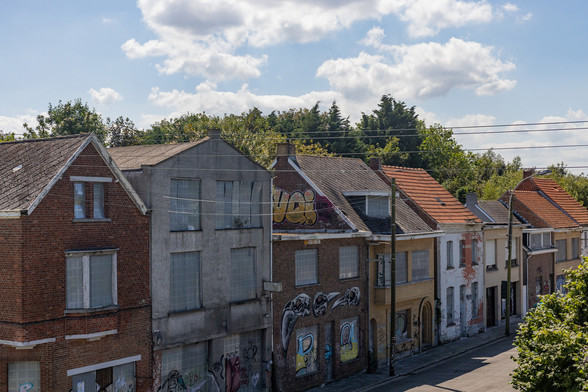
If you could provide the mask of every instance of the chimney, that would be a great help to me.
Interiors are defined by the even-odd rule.
[[[465,204],[467,208],[473,207],[478,204],[478,202],[477,193],[467,193],[466,196],[466,202]]]
[[[287,143],[278,143],[277,146],[277,150],[276,154],[277,156],[277,160],[280,160],[285,158],[294,157],[296,154],[296,148],[293,144],[289,143],[285,142]]]
[[[220,133],[221,133],[220,129],[216,128],[211,128],[213,129],[209,129],[208,134],[209,138],[212,139],[220,139]]]
[[[532,169],[524,169],[523,172],[523,179],[528,177],[532,175],[533,175],[534,171],[535,173],[535,168],[530,168]]]
[[[381,171],[382,169],[381,158],[379,157],[374,157],[369,159],[369,165],[372,170]]]

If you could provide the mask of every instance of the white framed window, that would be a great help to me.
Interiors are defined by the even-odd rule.
[[[450,325],[454,324],[454,287],[448,287],[446,293],[446,325]]]
[[[117,285],[116,268],[117,258],[116,250],[101,250],[103,251],[73,252],[66,252],[66,303],[67,309],[77,309],[98,308],[110,306],[117,304]]]
[[[40,373],[40,362],[28,361],[23,361],[21,362],[13,362],[8,364],[8,391],[13,392],[19,392],[23,391],[32,392],[41,392]]]
[[[318,283],[318,249],[305,249],[303,250],[296,250],[295,255],[295,285],[298,286]]]
[[[430,278],[429,267],[429,250],[416,250],[412,252],[412,281],[424,280]]]
[[[74,182],[74,218],[78,219],[82,219],[86,218],[86,208],[85,201],[86,197],[85,188],[85,182]]]
[[[485,243],[485,258],[486,268],[492,270],[492,269],[496,269],[496,240],[486,240]]]
[[[447,265],[447,269],[451,269],[454,268],[454,260],[453,245],[453,241],[447,241],[446,245]]]
[[[262,182],[216,181],[216,229],[239,228],[252,228],[261,226],[261,206]]]
[[[170,218],[170,231],[183,231],[200,230],[200,181],[192,179],[171,179],[169,220]]]
[[[187,388],[195,386],[199,380],[206,380],[208,368],[208,342],[186,345],[170,349],[163,350],[161,364],[161,390],[170,391],[176,391],[172,385],[176,385],[180,376]]]
[[[248,248],[241,248],[231,249],[231,268],[230,273],[231,295],[231,302],[253,299],[256,298],[256,285],[255,262],[255,248],[250,247]]]
[[[358,246],[343,246],[339,248],[339,278],[342,279],[355,278],[359,276],[359,251]]]
[[[396,284],[402,283],[406,283],[408,280],[407,252],[396,252]]]
[[[567,256],[567,241],[564,239],[560,240],[556,240],[555,243],[557,250],[556,257],[556,261],[564,261],[568,259]]]
[[[182,253],[172,253],[170,256],[170,307],[171,311],[183,311],[197,309],[202,306],[201,299],[201,273],[200,252],[184,252]]]

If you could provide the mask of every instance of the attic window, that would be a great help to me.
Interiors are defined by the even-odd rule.
[[[435,200],[439,202],[443,207],[444,205],[445,207],[446,203],[442,201],[439,197],[436,197]]]
[[[16,172],[22,169],[22,164],[21,164],[17,166],[12,169],[13,172]]]

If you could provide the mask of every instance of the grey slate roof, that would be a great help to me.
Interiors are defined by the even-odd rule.
[[[206,141],[211,138],[206,137],[194,142],[190,142],[170,144],[144,145],[109,148],[108,151],[118,166],[122,170],[136,170],[141,168],[141,166],[149,166],[156,165],[182,152]]]
[[[483,218],[479,216],[483,221],[490,223],[508,225],[508,208],[503,204],[499,201],[489,200],[479,200],[478,203],[479,207],[488,215],[492,218],[493,222]],[[521,224],[521,223],[516,216],[513,216],[513,224]]]
[[[72,136],[37,139],[0,143],[0,210],[5,211],[23,210],[28,209],[35,200],[73,156],[89,136],[85,134]]]
[[[301,155],[296,155],[296,161],[304,173],[333,204],[346,215],[349,220],[360,230],[369,231],[376,233],[390,233],[390,218],[382,219],[367,217],[358,210],[352,207],[344,195],[345,192],[384,192],[389,194],[391,189],[379,176],[362,161],[354,158],[320,157]],[[397,197],[396,208],[396,214],[397,234],[427,232],[432,232],[431,228],[403,201]]]

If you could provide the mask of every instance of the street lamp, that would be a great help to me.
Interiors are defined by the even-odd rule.
[[[511,297],[511,272],[512,250],[512,231],[513,209],[512,205],[513,203],[513,198],[514,190],[516,190],[520,184],[522,184],[524,181],[537,175],[543,175],[551,173],[551,170],[547,169],[523,178],[514,188],[514,189],[510,191],[509,200],[508,212],[509,216],[508,227],[508,243],[507,278],[506,298],[505,327],[505,334],[507,337],[510,333],[510,311],[511,303],[510,305]]]

